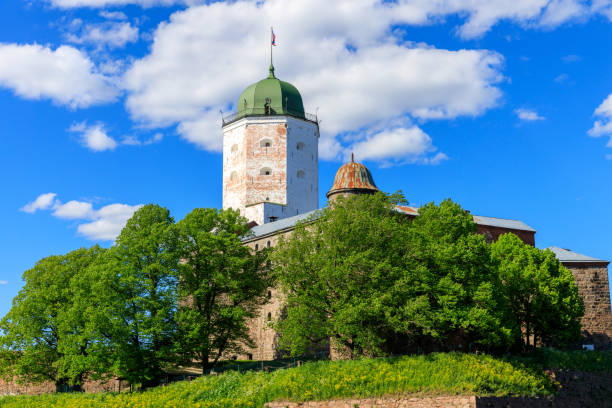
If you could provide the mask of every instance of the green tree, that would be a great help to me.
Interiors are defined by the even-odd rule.
[[[91,324],[90,329],[95,333],[97,352],[100,362],[107,356],[110,371],[132,383],[146,388],[157,384],[163,375],[163,369],[174,361],[173,344],[176,328],[175,316],[177,308],[177,267],[176,242],[173,229],[174,222],[168,210],[157,205],[150,204],[138,209],[129,220],[104,258],[90,267],[86,279],[92,282],[91,291],[86,308]]]
[[[471,215],[450,199],[446,199],[438,205],[430,203],[419,208],[419,216],[415,218],[411,226],[420,242],[419,249],[414,255],[418,260],[422,272],[415,276],[415,284],[420,287],[420,296],[425,297],[429,313],[428,325],[423,327],[423,334],[430,336],[442,346],[467,348],[471,344],[485,346],[505,346],[510,342],[511,330],[504,322],[505,303],[496,295],[500,289],[500,284],[494,264],[490,259],[490,248],[482,235],[476,233],[476,226]]]
[[[324,342],[329,338],[353,355],[376,355],[425,347],[449,347],[463,345],[467,348],[470,343],[486,345],[505,345],[510,331],[502,326],[503,307],[494,296],[499,285],[490,257],[489,248],[482,237],[475,234],[476,228],[471,215],[448,199],[438,206],[431,204],[421,207],[419,216],[413,221],[395,210],[395,205],[402,202],[401,195],[387,196],[381,193],[375,195],[344,197],[331,204],[313,219],[298,225],[290,239],[282,240],[274,251],[275,271],[286,300],[286,316],[278,323],[282,344],[294,355],[305,352],[311,344]]]
[[[106,251],[98,246],[87,249],[81,248],[65,255],[51,256],[38,261],[34,267],[23,274],[25,284],[13,302],[12,308],[0,322],[0,328],[3,333],[0,342],[3,357],[0,361],[0,374],[9,380],[14,378],[21,382],[34,382],[53,381],[58,388],[69,385],[75,388],[82,384],[84,377],[92,371],[91,367],[95,365],[90,356],[91,339],[85,335],[87,317],[74,308],[75,298],[74,284],[89,266]]]
[[[525,244],[513,234],[503,234],[492,246],[492,257],[497,262],[504,295],[509,308],[515,341],[524,349],[538,344],[553,345],[565,345],[580,338],[580,319],[585,311],[571,272],[559,262],[551,251],[539,249]]]
[[[241,353],[245,345],[252,346],[247,327],[247,319],[255,317],[258,309],[266,301],[265,292],[271,284],[266,263],[266,251],[253,252],[239,239],[249,231],[247,220],[240,216],[237,211],[196,208],[176,224],[179,254],[181,258],[179,269],[179,310],[177,315],[178,331],[177,353],[182,356],[184,362],[198,362],[203,369],[211,368],[224,354]]]

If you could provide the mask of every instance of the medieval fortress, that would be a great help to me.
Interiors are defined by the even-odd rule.
[[[293,85],[275,78],[274,68],[271,64],[268,77],[246,88],[237,100],[237,112],[223,119],[223,209],[235,208],[251,222],[253,235],[244,241],[254,250],[274,246],[280,236],[291,233],[296,223],[307,218],[318,208],[318,150],[319,126],[316,116],[305,113],[301,95]],[[598,348],[608,348],[612,342],[612,319],[608,278],[608,262],[556,247],[550,247],[562,264],[572,271],[585,306],[585,313],[582,321],[583,343]],[[251,334],[257,347],[241,358],[268,360],[280,357],[277,345],[277,335],[268,323],[281,314],[281,301],[273,288],[267,293],[271,301],[262,308],[259,317],[250,322]],[[360,194],[378,191],[370,172],[364,165],[351,161],[340,168],[327,195],[330,200],[341,194]],[[504,233],[512,232],[528,244],[535,246],[535,230],[521,221],[473,215],[479,231],[490,243]],[[418,208],[398,206],[397,210],[409,217],[418,217]]]

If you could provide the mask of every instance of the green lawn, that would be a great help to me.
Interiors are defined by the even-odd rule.
[[[232,371],[215,376],[202,377],[191,382],[181,382],[165,387],[129,394],[60,394],[34,397],[26,396],[0,398],[0,407],[13,408],[72,407],[76,408],[97,407],[169,408],[208,407],[262,407],[265,402],[276,400],[306,401],[350,397],[362,397],[398,394],[453,395],[486,395],[541,396],[552,395],[555,391],[555,386],[549,376],[542,372],[544,368],[570,369],[590,371],[612,371],[612,354],[595,352],[560,352],[544,350],[525,357],[500,358],[483,355],[455,353],[438,353],[422,356],[406,356],[393,358],[310,362],[299,367],[266,373],[251,371],[241,373]]]

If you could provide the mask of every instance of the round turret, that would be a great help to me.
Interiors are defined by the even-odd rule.
[[[340,167],[336,174],[333,185],[326,195],[330,201],[340,195],[363,194],[373,194],[379,191],[375,184],[372,176],[367,167],[360,163],[354,162],[353,156],[351,156],[351,162],[347,163]]]
[[[289,115],[301,118],[305,118],[305,114],[301,95],[295,86],[287,82],[277,79],[274,74],[274,68],[271,64],[268,77],[250,86],[243,91],[238,100],[236,117],[275,115]]]

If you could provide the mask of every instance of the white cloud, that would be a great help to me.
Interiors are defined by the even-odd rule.
[[[93,221],[79,225],[77,228],[78,233],[91,240],[114,240],[119,234],[129,218],[132,216],[135,211],[143,206],[139,205],[132,206],[124,204],[109,204],[94,212]]]
[[[80,122],[72,125],[69,129],[70,132],[80,133],[80,142],[86,147],[94,151],[114,150],[118,145],[116,141],[108,135],[103,124],[99,123],[89,126],[84,122]]]
[[[52,215],[57,218],[83,221],[77,227],[77,232],[81,235],[90,240],[98,240],[103,241],[114,240],[124,226],[127,221],[133,214],[137,210],[142,207],[142,204],[132,205],[117,203],[104,206],[95,210],[90,202],[84,201],[73,200],[63,203],[56,199],[56,193],[47,193],[41,195],[33,202],[28,204],[20,210],[32,213],[38,210],[53,209]]]
[[[595,121],[592,128],[587,132],[590,136],[594,137],[607,136],[611,136],[610,140],[609,145],[612,145],[612,94],[610,94],[600,105],[595,111],[594,115],[600,118]]]
[[[124,13],[119,11],[102,11],[98,14],[102,17],[107,19],[118,20],[127,20],[128,16]]]
[[[75,48],[68,46],[60,46],[54,50],[48,47],[37,45],[0,44],[0,86],[13,90],[18,96],[28,99],[49,99],[60,105],[67,105],[73,108],[80,108],[112,101],[117,97],[118,91],[110,78],[98,73],[92,61],[83,53]]]
[[[553,80],[556,82],[561,84],[567,82],[569,79],[569,75],[565,73],[563,73],[559,75]]]
[[[78,33],[67,34],[66,39],[74,44],[86,44],[93,45],[99,48],[105,47],[114,48],[123,48],[128,43],[137,41],[139,32],[138,28],[133,26],[128,22],[108,22],[93,24],[87,24],[81,27]]]
[[[64,204],[58,203],[54,208],[53,216],[60,218],[67,219],[87,219],[91,217],[94,213],[91,203],[87,202],[73,200]]]
[[[33,213],[39,210],[44,210],[52,207],[55,201],[56,193],[46,193],[40,195],[33,201],[27,204],[19,210],[28,213]]]
[[[8,284],[8,281],[4,280],[0,280],[0,285],[4,285]]]
[[[571,20],[585,17],[589,14],[589,10],[582,0],[551,0],[548,4],[542,16],[539,21],[539,25],[546,27],[556,27]]]
[[[432,145],[432,139],[417,126],[407,128],[402,127],[383,131],[367,137],[366,139],[353,144],[349,150],[354,153],[359,160],[366,160],[387,161],[392,160],[396,162],[408,162],[412,163],[416,162],[429,163],[427,155],[437,149]],[[436,162],[441,161],[439,157]]]
[[[539,115],[536,111],[522,108],[518,109],[516,109],[515,112],[519,119],[525,121],[535,121],[542,120],[546,119],[544,117]]]
[[[578,55],[574,54],[570,54],[561,58],[563,62],[569,63],[581,61],[582,58]]]
[[[219,109],[229,110],[244,88],[267,75],[265,47],[271,21],[278,22],[275,27],[278,43],[275,58],[278,77],[294,83],[302,93],[307,110],[314,113],[316,106],[322,119],[321,158],[332,158],[339,153],[341,144],[333,138],[339,133],[357,131],[407,114],[421,119],[441,119],[480,114],[498,103],[501,93],[496,84],[504,79],[500,73],[503,56],[486,50],[441,50],[421,44],[406,43],[389,35],[392,24],[404,22],[426,22],[407,6],[387,3],[383,6],[372,1],[302,2],[285,2],[274,0],[260,4],[244,2],[210,4],[174,13],[168,23],[161,24],[155,32],[150,54],[134,63],[123,79],[128,91],[127,107],[134,119],[152,127],[179,124],[177,130],[182,137],[208,150],[219,151],[221,144]]]

